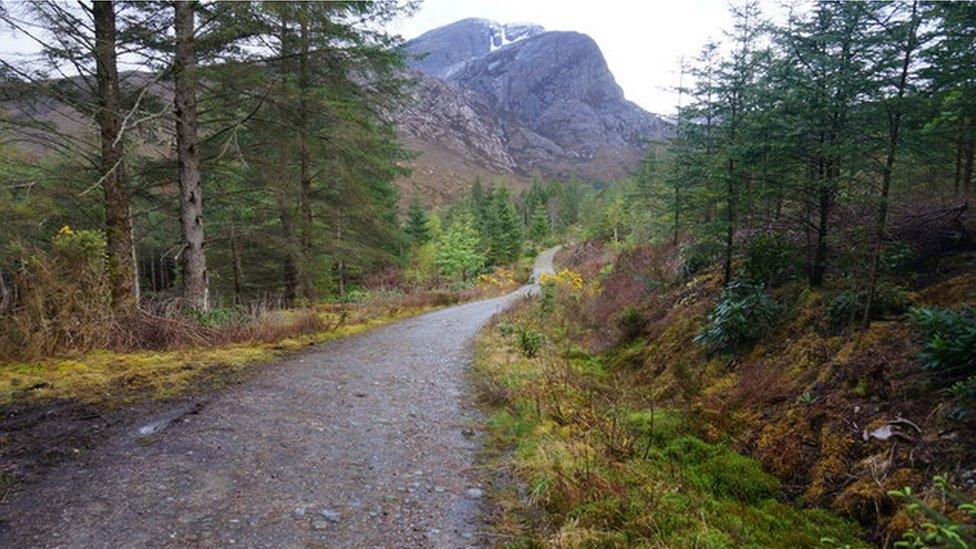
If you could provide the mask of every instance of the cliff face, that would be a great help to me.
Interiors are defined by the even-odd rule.
[[[503,46],[544,32],[543,27],[532,24],[508,24],[504,25],[485,19],[469,18],[429,31],[406,44],[404,49],[413,59],[410,65],[424,72],[442,78],[446,78],[466,61],[483,56]]]
[[[587,180],[611,179],[627,174],[644,154],[649,142],[663,138],[669,130],[666,122],[625,99],[596,43],[588,36],[574,32],[548,32],[533,24],[504,25],[481,19],[467,19],[428,32],[405,44],[411,67],[417,72],[416,102],[402,111],[397,120],[401,131],[422,156],[428,151],[452,151],[467,163],[492,173],[524,178],[534,175],[562,177],[575,176]]]

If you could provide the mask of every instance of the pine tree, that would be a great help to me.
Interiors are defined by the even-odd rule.
[[[252,173],[255,185],[270,198],[278,234],[273,252],[279,259],[284,297],[311,300],[335,283],[342,293],[348,280],[372,269],[395,263],[401,234],[397,224],[395,178],[406,172],[400,163],[407,158],[387,117],[383,116],[401,100],[405,81],[398,71],[404,64],[394,36],[385,33],[383,24],[410,7],[401,4],[354,2],[290,2],[253,4],[247,31],[267,45],[258,58],[228,66],[220,80],[225,108],[232,111],[242,104],[254,104],[243,132],[234,133],[234,146],[243,143],[242,157],[258,168]]]
[[[7,10],[0,11],[3,22],[32,40],[41,50],[40,55],[21,64],[0,60],[7,74],[17,79],[24,99],[34,104],[63,103],[82,116],[73,121],[98,129],[97,151],[85,138],[59,131],[55,125],[35,118],[29,109],[18,121],[9,121],[9,126],[17,138],[69,159],[95,175],[94,184],[82,191],[82,196],[101,187],[106,243],[106,268],[112,293],[112,307],[120,312],[134,308],[138,300],[138,285],[133,236],[131,194],[126,142],[131,127],[126,125],[124,115],[128,108],[123,95],[123,79],[118,72],[118,52],[130,45],[124,38],[129,29],[129,18],[117,16],[126,5],[100,1],[76,6],[57,2],[43,1],[24,4],[24,18]],[[58,78],[70,71],[79,73],[75,79]]]
[[[902,136],[902,121],[906,110],[905,99],[911,85],[910,79],[913,59],[919,46],[918,35],[920,20],[918,16],[918,1],[912,1],[909,12],[903,13],[901,4],[894,4],[892,17],[886,17],[888,9],[880,10],[874,17],[880,27],[870,39],[875,42],[879,50],[876,55],[881,61],[875,71],[881,74],[880,99],[885,115],[887,140],[881,172],[881,183],[874,225],[873,248],[868,277],[867,295],[861,326],[867,328],[870,321],[870,313],[874,300],[882,246],[888,214],[890,190]]]
[[[976,2],[925,2],[923,11],[928,21],[933,22],[935,27],[930,40],[923,54],[926,65],[921,74],[930,82],[930,91],[936,103],[928,129],[944,133],[954,148],[954,193],[969,200],[976,191],[976,119]]]
[[[478,232],[474,225],[474,221],[470,215],[462,215],[443,231],[436,243],[436,249],[435,264],[444,277],[457,281],[466,281],[480,272],[487,262],[486,258],[480,251],[480,241]]]
[[[203,209],[203,190],[201,182],[200,161],[197,139],[197,83],[195,41],[195,2],[177,0],[174,4],[174,22],[176,46],[173,60],[174,94],[180,198],[180,217],[183,236],[183,248],[180,255],[182,262],[182,303],[190,309],[205,310],[209,308],[204,248]]]
[[[417,200],[413,200],[409,205],[405,230],[411,245],[416,246],[422,245],[429,241],[430,237],[430,231],[428,225],[429,219],[423,207]]]
[[[107,268],[111,282],[113,305],[117,309],[127,309],[135,306],[137,299],[136,274],[132,235],[132,223],[129,185],[126,173],[125,155],[122,137],[123,130],[121,114],[122,108],[117,61],[117,44],[116,7],[112,2],[98,1],[92,4],[92,15],[95,39],[94,50],[99,106],[97,118],[101,137],[101,163],[102,183],[105,199]]]
[[[548,213],[543,205],[537,205],[533,213],[530,221],[529,236],[534,242],[542,242],[550,236],[550,226]]]
[[[738,228],[738,218],[743,182],[747,176],[743,161],[745,143],[744,132],[755,101],[755,85],[758,66],[756,51],[757,43],[765,29],[757,3],[750,1],[732,8],[733,29],[729,35],[733,49],[730,58],[721,64],[716,80],[716,93],[719,111],[718,126],[723,164],[724,199],[725,203],[723,277],[723,284],[731,282],[735,235]]]
[[[498,187],[491,190],[486,199],[486,205],[482,222],[482,234],[483,248],[489,263],[497,265],[506,264],[515,260],[521,251],[522,238],[520,217],[511,199],[509,191],[503,187]]]

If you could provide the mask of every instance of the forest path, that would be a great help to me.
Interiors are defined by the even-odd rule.
[[[466,389],[466,371],[471,361],[473,336],[493,315],[533,290],[527,285],[506,296],[460,305],[398,322],[358,336],[332,342],[286,360],[259,373],[255,379],[214,396],[202,409],[190,411],[151,438],[139,440],[137,431],[116,437],[89,455],[62,464],[41,481],[13,497],[0,511],[0,546],[93,547],[171,546],[326,547],[458,547],[488,543],[478,538],[481,491],[470,472],[479,443],[470,430],[478,418]],[[551,271],[555,248],[544,252],[536,259],[536,273]]]

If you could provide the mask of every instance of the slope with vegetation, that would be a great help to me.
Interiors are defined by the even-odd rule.
[[[968,205],[973,194],[973,83],[976,19],[971,2],[816,3],[778,27],[765,20],[754,2],[735,6],[727,44],[707,44],[698,60],[682,68],[694,81],[683,93],[675,137],[664,150],[652,151],[629,179],[583,197],[576,239],[560,259],[568,270],[545,285],[539,301],[501,318],[480,345],[475,377],[491,416],[489,461],[517,482],[501,482],[497,500],[501,533],[559,545],[807,546],[819,543],[962,547],[974,544],[976,364],[976,226]]]

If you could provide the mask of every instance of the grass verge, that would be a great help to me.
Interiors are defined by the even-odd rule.
[[[70,400],[92,405],[109,406],[122,405],[141,398],[173,398],[208,382],[219,383],[243,373],[247,369],[309,346],[357,334],[382,325],[432,310],[430,305],[373,310],[341,322],[336,314],[324,312],[313,313],[322,316],[320,330],[271,341],[250,342],[164,351],[145,351],[121,352],[102,350],[91,351],[72,358],[52,358],[26,362],[0,364],[0,405],[51,400]],[[292,322],[286,318],[280,322]],[[295,322],[307,322],[301,318]]]
[[[820,508],[800,508],[786,501],[776,478],[764,471],[757,461],[739,454],[721,442],[705,441],[679,410],[654,408],[642,395],[648,393],[626,368],[612,367],[611,355],[590,356],[571,342],[578,339],[565,321],[554,317],[544,298],[538,302],[524,303],[504,315],[502,321],[487,328],[477,344],[472,379],[481,403],[489,415],[484,462],[495,479],[514,479],[510,482],[499,481],[493,493],[495,535],[509,546],[603,547],[813,547],[828,538],[853,547],[865,546],[854,524]],[[540,352],[526,353],[521,344],[526,330],[542,334],[546,341]]]

